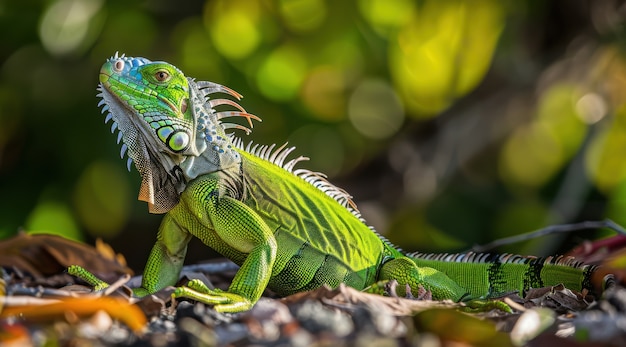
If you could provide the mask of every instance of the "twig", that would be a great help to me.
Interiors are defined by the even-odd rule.
[[[527,233],[504,238],[482,245],[476,245],[471,248],[471,251],[480,253],[491,250],[498,247],[532,239],[552,234],[565,233],[587,229],[609,228],[619,234],[626,235],[626,229],[609,219],[606,219],[602,221],[586,221],[578,223],[557,225],[554,225],[543,228]]]

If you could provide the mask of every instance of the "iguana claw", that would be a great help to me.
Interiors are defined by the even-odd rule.
[[[186,286],[178,287],[176,289],[172,294],[172,298],[180,298],[182,297],[191,299],[211,305],[214,305],[214,309],[219,312],[227,312],[234,313],[249,310],[253,305],[249,300],[237,294],[227,292],[217,289],[211,289],[198,279],[192,280]]]

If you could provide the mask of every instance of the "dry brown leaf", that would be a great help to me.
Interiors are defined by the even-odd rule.
[[[101,251],[89,245],[67,239],[56,235],[20,233],[14,237],[0,241],[0,267],[15,268],[30,273],[36,278],[62,273],[69,265],[80,265],[101,276],[105,279],[112,277],[116,278],[123,274],[132,274],[132,270],[126,266],[125,261],[120,262],[117,255],[108,247],[110,251]],[[102,244],[99,249],[107,249]]]
[[[286,304],[310,300],[321,300],[325,303],[330,303],[338,305],[350,305],[359,303],[363,303],[385,309],[389,310],[391,314],[404,316],[413,314],[431,308],[457,308],[461,305],[450,302],[442,301],[424,301],[401,298],[387,297],[379,295],[362,292],[347,286],[342,283],[335,289],[324,286],[312,291],[304,292],[295,294],[282,299]]]

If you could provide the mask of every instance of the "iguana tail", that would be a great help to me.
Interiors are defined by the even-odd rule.
[[[587,289],[595,293],[603,285],[592,278],[598,267],[582,263],[571,257],[562,256],[541,258],[507,254],[469,253],[456,254],[434,254],[412,253],[407,255],[420,267],[431,267],[444,273],[470,293],[465,299],[471,299],[495,297],[517,291],[522,297],[525,291],[531,288],[539,288],[547,286],[562,284],[567,288],[577,290]]]

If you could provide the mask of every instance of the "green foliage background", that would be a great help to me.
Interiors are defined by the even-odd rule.
[[[412,250],[452,251],[552,224],[610,217],[626,225],[626,134],[624,34],[624,3],[595,1],[395,0],[326,1],[322,0],[226,0],[208,1],[0,0],[0,193],[0,238],[12,236],[21,228],[33,232],[53,232],[84,241],[101,236],[130,258],[130,264],[140,268],[151,245],[161,216],[148,216],[146,206],[136,200],[139,181],[136,170],[129,173],[95,103],[99,65],[116,52],[171,62],[191,76],[224,84],[243,94],[242,106],[264,119],[246,139],[261,143],[288,142],[298,147],[298,153],[312,158],[306,167],[326,173],[331,180],[352,193],[367,220],[395,243]],[[538,255],[558,251],[593,235],[586,232],[568,240],[556,237],[539,240],[507,250]],[[207,258],[204,247],[193,256]]]

